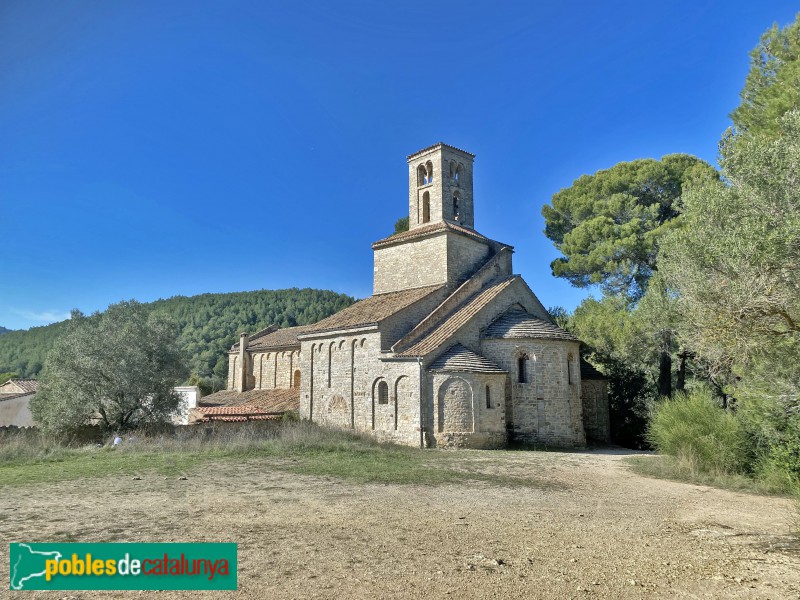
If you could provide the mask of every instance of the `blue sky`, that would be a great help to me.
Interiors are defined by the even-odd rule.
[[[173,295],[293,287],[327,288],[361,297],[371,294],[372,253],[370,243],[391,233],[395,220],[407,212],[407,155],[440,140],[475,153],[476,229],[515,246],[515,266],[546,306],[574,308],[587,293],[551,276],[549,264],[558,254],[542,233],[541,205],[579,176],[627,160],[687,151],[714,163],[718,139],[727,126],[748,68],[748,53],[771,24],[792,22],[798,3],[765,0],[760,2],[356,2],[38,1],[4,0],[0,12],[0,325],[17,330],[66,318],[71,307],[90,312],[122,299],[152,300]]]

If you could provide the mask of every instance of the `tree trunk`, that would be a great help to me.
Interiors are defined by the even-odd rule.
[[[659,371],[658,386],[660,395],[666,397],[672,397],[672,375],[671,371],[672,365],[672,361],[671,354],[667,351],[662,350],[659,359]]]
[[[682,393],[685,389],[686,364],[688,353],[686,350],[682,350],[678,355],[679,361],[677,372],[676,390]]]

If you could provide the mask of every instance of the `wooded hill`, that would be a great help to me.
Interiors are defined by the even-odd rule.
[[[216,294],[204,294],[190,297],[178,296],[146,304],[154,311],[170,315],[180,327],[182,344],[190,357],[190,366],[193,372],[205,379],[224,380],[227,375],[227,352],[242,331],[253,332],[274,324],[284,327],[314,323],[352,304],[356,300],[349,296],[325,290],[292,288],[281,290],[269,290]],[[0,336],[0,373],[12,372],[21,377],[36,377],[43,367],[47,354],[56,338],[66,330],[67,321],[40,327],[6,332]]]

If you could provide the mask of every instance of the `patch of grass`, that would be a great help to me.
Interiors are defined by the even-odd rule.
[[[488,473],[454,464],[454,453],[423,450],[378,442],[372,438],[351,432],[325,429],[309,423],[288,421],[279,423],[256,423],[203,427],[178,428],[175,433],[152,436],[131,436],[118,448],[88,446],[80,447],[61,446],[49,440],[31,439],[16,442],[13,448],[2,452],[4,461],[0,463],[0,485],[17,485],[118,475],[129,476],[155,472],[168,477],[187,473],[202,463],[269,459],[269,466],[300,474],[334,477],[364,483],[421,484],[430,485],[476,481],[506,486],[553,487],[543,480]]]
[[[643,476],[708,486],[749,493],[764,495],[787,495],[792,492],[784,486],[775,482],[752,478],[742,474],[707,471],[700,469],[687,458],[678,459],[671,456],[659,455],[634,456],[624,459],[634,472]]]
[[[99,450],[92,454],[76,452],[61,457],[57,460],[45,460],[38,462],[7,463],[0,466],[0,486],[38,483],[100,477],[113,475],[132,476],[142,472],[156,472],[163,475],[176,475],[189,469],[199,462],[201,457],[190,454],[126,453],[107,450]]]

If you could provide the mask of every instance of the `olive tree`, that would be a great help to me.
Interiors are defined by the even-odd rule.
[[[180,399],[173,388],[188,376],[186,357],[179,345],[178,328],[164,315],[150,314],[146,306],[134,301],[126,301],[108,307],[107,311],[87,317],[78,311],[73,311],[67,332],[57,340],[48,355],[40,382],[40,391],[31,403],[31,412],[44,431],[59,434],[66,434],[89,422],[97,421],[108,431],[122,431],[146,424],[166,421],[179,405]]]

